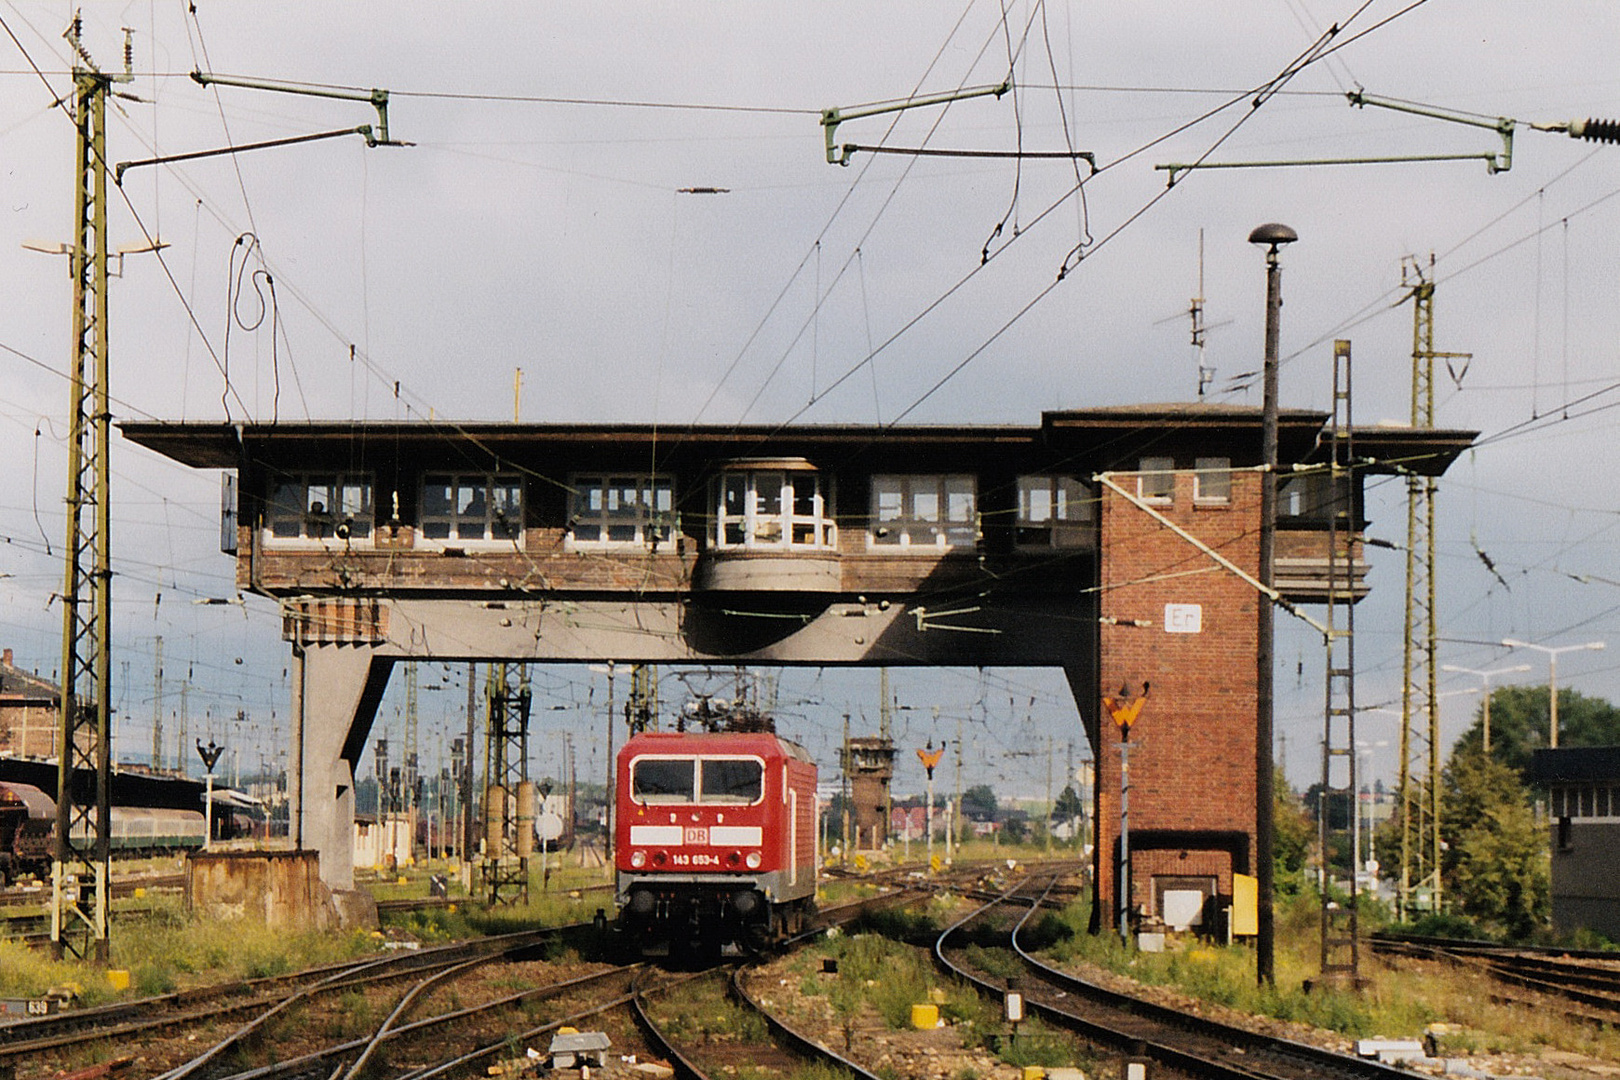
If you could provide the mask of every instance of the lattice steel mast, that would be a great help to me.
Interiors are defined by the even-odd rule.
[[[55,860],[52,872],[51,947],[55,959],[70,952],[104,963],[108,958],[108,892],[110,885],[110,631],[111,585],[108,451],[110,444],[107,303],[108,270],[105,137],[105,100],[112,83],[132,81],[132,52],[126,35],[124,75],[110,76],[97,69],[80,43],[80,22],[76,16],[66,36],[80,59],[73,70],[76,135],[75,239],[71,252],[74,286],[68,479],[66,499],[66,567],[62,596],[63,618]]]
[[[1334,344],[1332,417],[1329,435],[1327,596],[1324,639],[1326,664],[1321,806],[1319,810],[1319,836],[1324,872],[1321,917],[1321,969],[1323,976],[1357,978],[1359,961],[1358,908],[1359,803],[1355,749],[1355,678],[1354,655],[1355,568],[1354,536],[1359,522],[1354,496],[1350,341],[1338,340]],[[1345,871],[1349,899],[1342,904],[1331,894],[1335,871]]]
[[[1435,621],[1434,477],[1408,474],[1406,607],[1403,670],[1400,798],[1401,826],[1401,873],[1397,912],[1403,920],[1418,907],[1435,912],[1442,911],[1440,812],[1441,769],[1439,743],[1437,632]],[[1415,429],[1434,428],[1434,361],[1438,358],[1460,358],[1469,354],[1437,352],[1434,347],[1432,256],[1428,275],[1415,258],[1403,262],[1403,285],[1408,289],[1414,306],[1411,426]]]
[[[526,664],[500,663],[491,665],[487,683],[488,721],[487,726],[484,877],[485,897],[490,904],[527,903],[529,892],[529,860],[534,844],[535,788],[528,776],[528,742],[531,695]]]

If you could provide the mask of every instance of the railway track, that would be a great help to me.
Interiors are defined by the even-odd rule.
[[[211,1047],[213,1058],[246,1041],[280,1015],[321,998],[361,994],[407,979],[463,965],[520,957],[532,953],[560,935],[587,930],[583,925],[510,934],[321,968],[290,975],[197,989],[93,1008],[71,1010],[0,1026],[0,1068],[12,1067],[21,1080],[33,1075],[53,1076],[52,1067],[79,1059],[88,1047],[111,1044],[123,1047],[147,1047],[158,1057],[193,1057],[207,1033],[240,1016],[252,1019]]]
[[[704,973],[698,987],[680,987],[683,999],[705,1001],[704,1012],[709,1012],[708,1000],[724,997],[744,1018],[731,1018],[732,1028],[750,1032],[746,1040],[735,1037],[711,1039],[708,1031],[698,1032],[699,1037],[671,1035],[671,1025],[651,999],[674,997],[675,985],[664,985],[651,989],[639,988],[633,1008],[650,1050],[670,1063],[678,1080],[708,1080],[711,1076],[732,1075],[744,1066],[758,1073],[788,1075],[811,1063],[831,1073],[861,1080],[881,1080],[878,1076],[853,1061],[795,1029],[748,992],[739,967]],[[746,1020],[754,1017],[767,1034],[760,1039]]]
[[[1406,1071],[1214,1021],[1109,990],[1044,964],[1020,947],[1017,935],[1046,892],[1019,896],[1011,889],[942,932],[934,947],[936,962],[945,970],[967,981],[983,994],[1001,1000],[1006,990],[1005,980],[987,974],[964,958],[968,943],[1016,957],[1025,972],[1018,985],[1029,1011],[1112,1051],[1151,1059],[1176,1076],[1237,1080],[1368,1080],[1412,1075]],[[1029,908],[1013,921],[999,913],[1014,903]]]
[[[358,1080],[362,1077],[413,1080],[465,1075],[511,1054],[516,1047],[539,1047],[562,1027],[600,1026],[616,1030],[615,1054],[627,1049],[685,1060],[674,1039],[658,1034],[658,1024],[643,1018],[641,1042],[629,1039],[627,1024],[638,999],[674,991],[698,974],[668,976],[659,972],[655,986],[635,980],[648,978],[644,964],[619,965],[583,974],[552,978],[542,969],[529,969],[513,978],[534,984],[466,1006],[444,1008],[444,999],[472,989],[464,986],[468,973],[491,958],[478,958],[441,966],[421,976],[391,1003],[384,1018],[365,1034],[345,1033],[305,1047],[281,1043],[278,1060],[241,1069],[224,1065],[251,1039],[262,1036],[271,1014],[157,1076],[155,1080]],[[853,905],[838,918],[854,918],[860,907],[894,901],[891,895]],[[321,1028],[320,1018],[306,1015],[297,1019],[299,1029]],[[284,1014],[288,1008],[277,1006],[274,1015]]]
[[[366,1033],[322,1043],[284,1045],[282,1059],[246,1068],[222,1068],[223,1055],[202,1055],[159,1075],[158,1080],[353,1080],[358,1076],[420,1079],[465,1073],[513,1053],[514,1047],[529,1047],[564,1026],[588,1025],[612,1011],[626,1008],[634,996],[629,983],[641,966],[635,963],[547,981],[467,1006],[451,1007],[407,1020],[433,993],[449,989],[466,970],[434,974],[411,985],[382,1022]],[[526,1019],[545,1002],[551,1014],[536,1024]]]
[[[137,890],[159,890],[172,891],[184,889],[185,877],[180,873],[154,875],[150,874],[116,877],[113,881],[109,894],[109,899],[127,899],[136,895]],[[0,907],[47,907],[51,902],[51,892],[48,884],[27,887],[11,887],[0,889]]]
[[[467,1075],[478,1066],[510,1053],[513,1045],[536,1045],[563,1024],[617,1024],[621,1034],[635,1031],[629,1009],[638,992],[629,983],[641,964],[602,966],[575,961],[558,968],[537,959],[553,943],[574,934],[576,945],[594,940],[591,924],[505,935],[323,968],[287,976],[193,990],[0,1025],[0,1075],[10,1069],[18,1080],[52,1077],[113,1047],[133,1060],[118,1073],[125,1080],[329,1080]],[[834,909],[807,938],[866,910],[917,895],[895,891]],[[631,1049],[649,1045],[633,1038]]]
[[[1546,996],[1566,1001],[1565,1014],[1578,1021],[1609,1026],[1620,1024],[1620,954],[1592,951],[1524,948],[1493,943],[1410,936],[1383,936],[1372,939],[1372,947],[1377,954],[1449,962],[1484,974],[1509,991],[1494,996],[1544,1007]]]

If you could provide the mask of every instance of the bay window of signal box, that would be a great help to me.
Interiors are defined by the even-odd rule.
[[[795,548],[830,549],[836,547],[836,526],[829,511],[819,474],[809,469],[762,469],[727,471],[719,478],[714,541],[717,548]]]

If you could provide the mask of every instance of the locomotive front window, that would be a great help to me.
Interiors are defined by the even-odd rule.
[[[695,772],[693,759],[657,758],[644,758],[633,762],[631,778],[632,798],[645,803],[689,803],[695,800]]]
[[[737,759],[706,759],[701,762],[701,781],[702,801],[706,803],[750,804],[759,800],[763,793],[763,765],[759,760]]]

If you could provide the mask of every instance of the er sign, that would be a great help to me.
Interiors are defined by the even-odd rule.
[[[1167,633],[1197,634],[1201,632],[1201,605],[1169,603],[1165,605],[1164,620],[1164,628]]]

